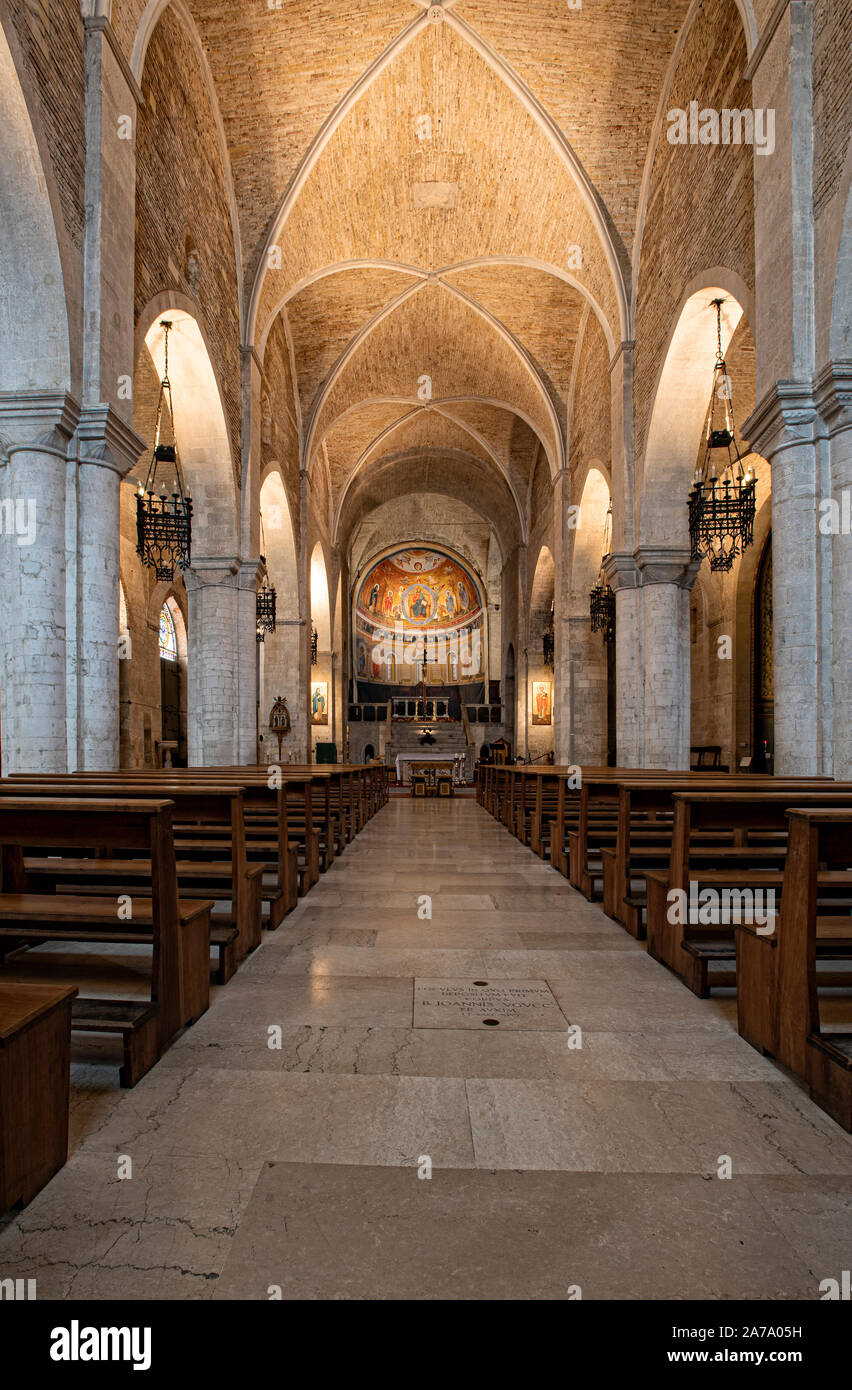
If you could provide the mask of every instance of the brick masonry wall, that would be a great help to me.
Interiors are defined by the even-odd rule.
[[[111,12],[111,22],[119,42],[126,56],[130,61],[140,19],[146,8],[147,0],[113,0]]]
[[[816,0],[813,7],[814,21],[814,60],[813,71],[814,93],[815,155],[814,188],[815,213],[817,217],[838,191],[844,167],[852,129],[852,51],[852,0]]]
[[[294,528],[298,535],[300,498],[299,475],[299,442],[294,410],[294,399],[290,361],[286,336],[280,315],[275,321],[268,337],[263,361],[265,405],[261,412],[267,416],[267,424],[262,427],[262,453],[264,464],[270,460],[278,461],[283,474]]]
[[[197,299],[210,346],[212,364],[222,390],[233,458],[240,462],[241,374],[236,265],[230,211],[214,122],[203,80],[185,29],[169,9],[157,27],[148,50],[142,85],[147,102],[139,114],[137,141],[137,204],[135,313],[137,318],[148,302],[161,291],[176,290]],[[197,297],[188,275],[187,240],[199,251],[200,283]]]
[[[664,123],[654,161],[642,248],[636,323],[635,387],[634,400],[637,459],[646,445],[656,381],[676,311],[688,283],[703,270],[721,264],[738,273],[750,288],[754,283],[754,228],[753,153],[749,146],[670,145],[667,138],[668,122]],[[741,77],[747,61],[745,39],[739,14],[732,0],[703,5],[690,34],[667,100],[667,107],[688,110],[692,99],[702,107],[747,109],[752,105],[751,88]]]
[[[569,465],[572,475],[572,501],[579,504],[588,466],[593,460],[611,467],[611,437],[609,364],[606,340],[596,316],[590,313],[586,321],[574,397],[569,442]]]
[[[85,217],[84,198],[84,39],[79,0],[12,0],[9,6],[16,33],[38,92],[46,139],[57,183],[65,228],[70,243],[82,253]]]

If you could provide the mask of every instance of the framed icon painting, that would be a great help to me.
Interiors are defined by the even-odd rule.
[[[328,682],[312,682],[311,687],[311,725],[328,725]]]
[[[552,722],[552,683],[535,681],[532,684],[532,726],[550,726]]]

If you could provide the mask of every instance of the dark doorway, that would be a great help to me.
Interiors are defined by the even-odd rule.
[[[186,746],[181,727],[180,674],[179,663],[162,657],[160,661],[161,685],[162,741],[175,741],[178,745],[177,753],[172,755],[173,766],[186,766]]]
[[[754,613],[754,742],[752,770],[772,772],[774,764],[774,648],[772,580],[773,572],[771,534],[767,539],[758,570],[755,592]]]

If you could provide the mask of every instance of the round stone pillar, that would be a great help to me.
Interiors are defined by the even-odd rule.
[[[69,764],[69,743],[66,698],[66,649],[68,601],[66,591],[66,503],[67,451],[75,423],[74,406],[66,396],[31,395],[3,398],[0,409],[0,515],[0,622],[2,626],[2,729],[3,774],[19,772],[48,773],[67,772]]]
[[[821,535],[828,538],[831,549],[832,636],[833,775],[838,779],[852,780],[852,596],[852,368],[847,364],[832,364],[820,379],[819,408],[829,433],[831,492],[830,508],[824,499],[820,507],[819,528]]]
[[[773,602],[775,708],[774,713],[774,771],[781,776],[814,776],[828,769],[824,764],[824,730],[820,638],[823,597],[818,553],[819,449],[820,424],[810,385],[779,381],[742,428],[753,449],[771,462],[772,490]]]
[[[76,557],[77,735],[76,739],[77,765],[81,770],[114,771],[120,766],[119,616],[118,607],[120,577],[120,487],[122,477],[135,465],[144,446],[143,442],[107,403],[83,407],[78,427]]]
[[[190,766],[230,766],[238,762],[238,678],[237,636],[239,613],[239,559],[195,557],[184,576],[188,595],[188,759]],[[255,621],[252,613],[251,636],[255,641]]]
[[[619,767],[636,768],[643,766],[641,739],[642,684],[641,679],[640,603],[637,566],[633,555],[619,552],[607,557],[603,565],[606,578],[616,597],[615,665],[617,762]]]
[[[688,770],[690,764],[691,702],[689,619],[689,594],[697,574],[698,564],[691,561],[688,549],[645,547],[635,553],[641,582],[644,713],[643,767]]]

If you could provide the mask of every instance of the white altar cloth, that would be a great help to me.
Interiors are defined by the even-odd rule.
[[[463,772],[466,754],[457,752],[449,753],[441,753],[431,750],[427,751],[399,753],[396,757],[396,770],[398,783],[402,784],[406,783],[408,768],[404,765],[412,763],[425,763],[432,762],[453,765],[454,773],[454,783],[459,784],[463,779]]]

